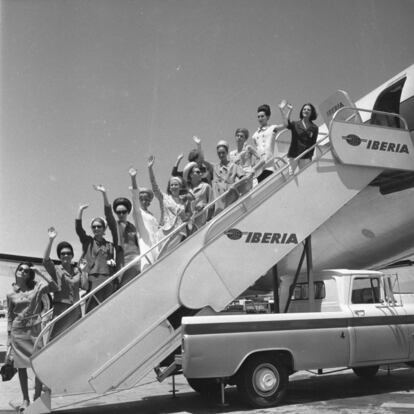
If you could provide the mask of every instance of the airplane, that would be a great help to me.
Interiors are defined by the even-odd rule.
[[[402,170],[385,170],[364,189],[317,229],[312,235],[312,255],[313,267],[315,271],[334,267],[378,269],[414,255],[414,225],[414,172]],[[414,64],[413,64],[362,98],[355,102],[355,107],[399,114],[406,120],[412,140],[414,137]],[[302,249],[300,245],[277,264],[278,275],[293,275],[296,271]],[[388,116],[381,116],[375,113],[360,112],[363,123],[380,124],[399,128],[399,119]],[[252,290],[269,290],[274,288],[270,272],[253,285]],[[324,124],[319,128],[321,134],[328,132],[328,125]]]
[[[414,200],[414,148],[412,143],[414,124],[414,64],[408,68],[355,103],[361,120],[369,124],[369,132],[381,130],[387,136],[403,133],[405,142],[410,148],[409,165],[404,169],[394,161],[400,162],[401,158],[391,156],[384,166],[373,165],[370,158],[360,165],[342,163],[336,146],[343,139],[330,135],[330,144],[303,169],[287,177],[283,177],[284,168],[274,173],[153,264],[95,309],[39,350],[31,359],[32,368],[41,381],[57,393],[90,392],[104,393],[115,388],[134,386],[154,367],[172,357],[180,342],[181,317],[204,312],[208,308],[218,313],[276,262],[279,275],[294,275],[303,256],[301,243],[311,237],[313,270],[336,267],[370,269],[414,254],[414,236],[412,204]],[[367,112],[361,109],[398,113],[405,118],[409,131],[399,129],[401,120],[393,116]],[[42,340],[54,322],[65,316],[64,312],[45,328],[37,340]],[[263,235],[264,244],[250,242],[258,235]],[[71,359],[60,358],[67,349],[71,349]],[[362,125],[345,123],[349,127],[366,128]],[[307,214],[307,200],[311,206],[311,214]],[[83,301],[94,294],[95,290],[84,296]],[[106,283],[119,276],[117,271]],[[390,122],[392,129],[381,127]],[[352,137],[350,147],[357,142]],[[329,130],[326,124],[320,131]],[[161,375],[167,374],[172,364]],[[74,307],[83,305],[80,300]],[[158,306],[153,306],[156,297]]]

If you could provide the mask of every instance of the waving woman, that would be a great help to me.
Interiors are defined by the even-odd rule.
[[[163,193],[160,189],[157,183],[153,169],[155,158],[154,156],[150,156],[148,160],[148,165],[150,181],[152,186],[153,193],[160,203],[161,214],[160,225],[163,235],[165,236],[171,233],[176,229],[189,220],[191,216],[190,203],[186,194],[179,194],[186,190],[183,180],[179,177],[171,177],[168,184],[167,192]],[[185,228],[181,230],[171,239],[167,243],[162,249],[164,251],[177,245],[187,236],[187,232]]]
[[[86,260],[87,264],[85,269],[88,273],[89,285],[89,289],[92,290],[107,280],[113,273],[115,267],[114,254],[114,245],[105,239],[104,236],[107,225],[105,220],[101,217],[97,217],[92,220],[91,225],[93,236],[87,235],[82,225],[82,219],[83,211],[89,206],[85,204],[80,206],[77,218],[75,222],[75,227],[82,246],[83,253],[82,257]],[[94,298],[87,304],[87,312],[95,307],[106,298],[112,294],[113,290],[113,284],[109,283],[96,293]]]
[[[53,317],[58,316],[79,300],[79,293],[80,289],[88,290],[88,274],[84,271],[87,263],[84,259],[80,261],[79,266],[75,266],[72,262],[74,253],[71,244],[65,241],[61,242],[57,245],[57,255],[61,261],[61,265],[55,265],[50,256],[52,246],[57,234],[56,230],[52,226],[48,230],[49,240],[43,258],[43,265],[56,284],[58,288],[54,294],[53,305]],[[54,326],[51,335],[51,339],[70,326],[81,317],[81,312],[79,307],[77,309],[68,314],[58,321]]]

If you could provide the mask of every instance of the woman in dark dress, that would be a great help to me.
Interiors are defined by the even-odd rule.
[[[281,112],[285,127],[291,130],[292,138],[288,153],[288,156],[291,167],[291,172],[293,173],[297,166],[301,169],[311,162],[314,150],[311,150],[298,160],[297,161],[293,160],[315,144],[318,136],[318,127],[313,122],[317,117],[317,113],[315,107],[310,103],[305,103],[300,110],[300,120],[291,122],[290,117],[292,110],[292,105],[287,105],[288,109],[286,113],[284,110],[285,105],[279,106]]]
[[[93,290],[97,287],[105,282],[114,272],[115,267],[114,252],[114,245],[117,241],[113,244],[104,238],[105,232],[107,225],[106,221],[101,217],[94,218],[91,223],[91,228],[93,236],[87,235],[82,224],[82,219],[83,211],[89,206],[85,204],[80,206],[77,218],[75,222],[75,226],[76,232],[82,245],[82,256],[86,261],[87,264],[85,269],[88,274],[89,286],[89,290]],[[93,295],[86,307],[86,312],[89,312],[113,293],[114,289],[113,282],[107,284]]]
[[[79,266],[72,265],[73,255],[73,249],[70,243],[64,241],[59,243],[57,247],[57,255],[61,261],[61,265],[55,265],[50,258],[50,254],[53,242],[58,232],[52,227],[48,229],[49,241],[46,248],[43,259],[43,265],[58,287],[57,292],[54,292],[53,309],[53,319],[80,300],[79,289],[88,290],[88,276],[85,271],[86,263],[85,259],[80,260]],[[54,324],[50,338],[52,339],[81,318],[81,309],[77,308],[72,311]]]

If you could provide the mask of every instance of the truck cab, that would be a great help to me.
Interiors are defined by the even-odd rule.
[[[398,280],[395,276],[376,271],[335,269],[321,272],[315,276],[315,297],[309,300],[305,281],[300,281],[293,290],[281,284],[281,297],[292,291],[292,307],[289,313],[278,314],[209,316],[184,318],[182,326],[183,353],[182,358],[183,373],[189,379],[189,383],[216,385],[220,383],[237,384],[242,396],[253,406],[265,407],[277,404],[282,400],[287,387],[289,374],[299,370],[351,367],[358,376],[374,376],[380,364],[414,361],[414,315],[413,294],[399,292]]]

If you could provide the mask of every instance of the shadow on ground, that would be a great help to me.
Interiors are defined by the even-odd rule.
[[[304,379],[298,379],[290,382],[287,397],[284,404],[278,408],[277,412],[289,411],[289,405],[301,406],[302,404],[309,408],[323,405],[324,409],[336,409],[366,406],[378,406],[389,399],[388,393],[409,391],[414,389],[414,369],[404,368],[389,372],[382,370],[373,378],[368,381],[357,377],[352,372],[315,376]],[[178,393],[176,399],[169,395],[160,395],[152,397],[146,397],[139,401],[126,403],[94,406],[68,410],[61,410],[55,411],[64,414],[90,414],[94,413],[107,414],[125,414],[146,413],[151,414],[174,413],[188,413],[197,414],[212,413],[248,412],[253,410],[243,403],[235,387],[228,387],[226,391],[226,401],[228,405],[224,407],[220,406],[219,400],[206,399],[194,392],[188,392]]]

